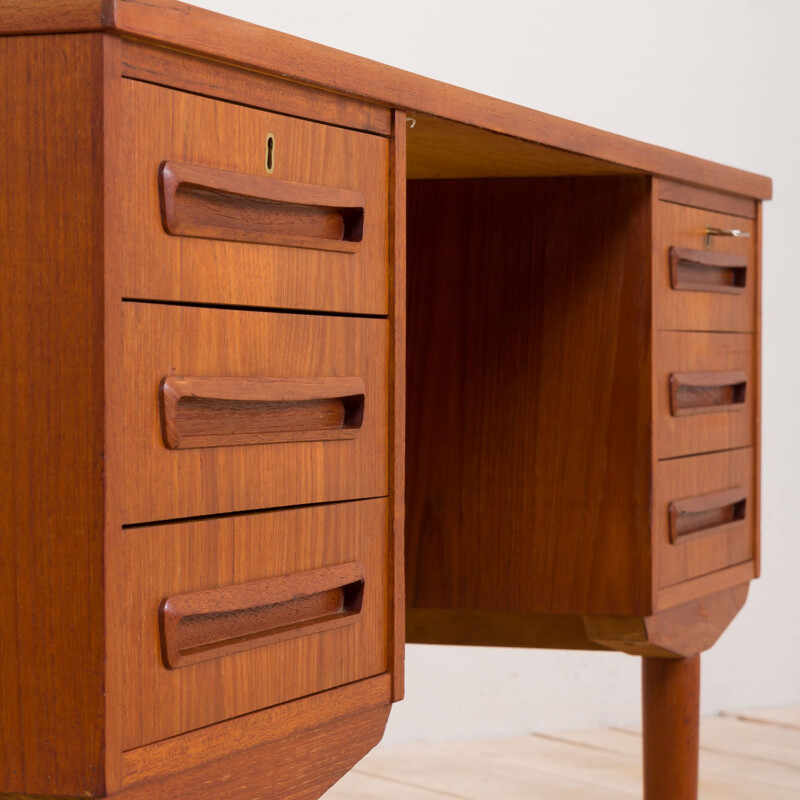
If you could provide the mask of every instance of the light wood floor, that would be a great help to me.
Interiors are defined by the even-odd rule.
[[[622,797],[641,797],[641,740],[639,730],[608,728],[546,735],[433,744],[412,744],[380,748],[374,751],[324,796],[324,800],[522,800],[609,800]],[[731,713],[701,721],[700,800],[800,800],[800,707],[768,711]]]

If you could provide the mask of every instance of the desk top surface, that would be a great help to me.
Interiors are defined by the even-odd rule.
[[[241,67],[332,90],[381,105],[405,110],[419,122],[408,134],[409,178],[560,175],[649,174],[754,199],[771,199],[772,183],[769,178],[607,132],[424,77],[299,38],[173,0],[26,0],[0,0],[0,34],[107,31],[231,63]],[[466,155],[498,146],[515,154],[503,171],[489,159],[484,169],[465,175]],[[445,153],[456,154],[450,166],[440,160]]]

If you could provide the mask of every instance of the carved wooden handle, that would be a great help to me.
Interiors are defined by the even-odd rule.
[[[670,377],[670,394],[671,412],[673,416],[680,416],[704,413],[732,411],[743,408],[746,400],[747,380],[746,373],[739,371],[726,372],[694,373],[673,373]]]
[[[176,235],[271,244],[355,253],[363,236],[364,210],[363,196],[357,191],[281,181],[273,178],[175,162],[165,161],[160,165],[159,178],[163,227],[168,233]]]
[[[361,611],[364,583],[362,564],[354,562],[337,566],[317,569],[269,579],[179,595],[165,599],[161,605],[159,615],[163,659],[166,667],[177,668],[296,637],[326,631],[354,622]]]
[[[177,449],[287,442],[351,439],[357,436],[362,425],[365,401],[365,386],[361,378],[308,378],[304,379],[199,377],[171,377],[163,378],[160,385],[160,402],[162,435],[166,448]]]
[[[719,532],[744,520],[746,516],[747,492],[743,487],[737,488],[672,502],[669,506],[669,520],[670,540],[673,544],[693,537]]]
[[[747,258],[744,256],[719,253],[675,247],[671,247],[669,252],[671,285],[674,290],[737,294],[745,292],[747,278]]]

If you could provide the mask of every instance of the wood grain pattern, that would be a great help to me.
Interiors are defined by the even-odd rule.
[[[169,161],[160,165],[159,176],[163,228],[170,234],[203,238],[279,245],[356,253],[363,236],[364,200],[360,193],[343,189],[281,181],[273,178]],[[274,140],[268,137],[267,170],[274,157]]]
[[[122,39],[122,74],[126,77],[284,114],[388,136],[392,133],[392,123],[390,109],[314,88],[310,86],[273,77],[266,74],[192,56],[127,39]]]
[[[122,420],[119,413],[128,387],[119,367],[123,350],[123,298],[121,269],[114,259],[106,258],[104,311],[105,357],[107,368],[105,374],[105,519],[104,554],[105,610],[107,620],[120,620],[125,600],[126,570],[121,532],[123,499],[129,490],[125,474]],[[124,180],[127,164],[119,149],[121,61],[121,39],[114,36],[103,36],[104,116],[103,149],[105,194],[104,203],[104,239],[106,243],[106,254],[116,253],[116,243],[124,238],[128,220],[116,203],[119,183]],[[123,690],[123,671],[126,658],[124,633],[119,625],[107,625],[105,670],[106,690],[105,734],[107,743],[105,765],[108,793],[113,794],[121,788],[124,719],[126,712]]]
[[[0,34],[63,33],[82,31],[101,31],[113,23],[113,5],[106,0],[26,0],[23,4],[16,0],[0,0]]]
[[[747,393],[748,375],[743,371],[670,373],[670,408],[672,416],[681,416],[706,413],[719,413],[725,411],[741,410],[745,404]]]
[[[598,160],[740,195],[768,199],[772,196],[770,179],[618,136],[409,73],[284,34],[171,0],[116,0],[113,4],[82,2],[78,13],[64,12],[64,0],[36,0],[33,12],[25,19],[17,12],[1,8],[0,31],[55,31],[65,24],[89,30],[107,27],[182,50],[194,52],[365,99],[391,107],[414,109],[424,114],[458,120],[478,130],[485,129],[529,141],[573,151]]]
[[[23,450],[14,445],[14,467],[23,479],[22,460],[41,429],[46,431],[48,465],[32,460],[41,494],[28,514],[17,501],[10,506],[38,527],[28,543],[14,545],[14,561],[3,559],[3,629],[7,632],[26,600],[37,622],[14,634],[15,644],[27,648],[26,670],[17,671],[3,644],[3,790],[80,795],[114,793],[118,787],[122,737],[117,727],[127,712],[125,694],[118,677],[127,656],[119,623],[125,599],[113,583],[127,575],[119,563],[120,511],[127,489],[120,402],[129,388],[121,369],[123,289],[116,267],[119,243],[127,241],[135,211],[119,207],[120,187],[129,163],[118,132],[125,126],[119,80],[119,40],[114,37],[52,37],[46,47],[38,36],[1,42],[9,107],[7,116],[20,118],[19,137],[4,131],[4,184],[21,186],[5,146],[18,155],[31,194],[27,201],[6,190],[14,206],[0,205],[3,223],[19,222],[20,238],[33,237],[19,262],[20,242],[7,250],[10,284],[19,278],[19,295],[11,298],[22,327],[7,326],[11,308],[3,310],[2,351],[12,369],[18,364],[10,349],[43,367],[18,373],[40,397],[31,407],[39,417],[12,416],[20,438],[4,438],[4,445],[26,437]],[[349,724],[342,746],[329,728],[330,737],[327,773],[319,772],[312,787],[292,788],[289,758],[280,779],[287,796],[316,796],[357,757],[349,742],[361,734]],[[26,586],[4,571],[15,567],[18,554],[33,571]],[[5,697],[22,675],[25,710]],[[385,371],[385,331],[372,338],[380,353],[374,364]],[[31,97],[26,104],[10,90],[25,76]],[[54,122],[50,131],[32,131],[44,118]],[[107,272],[103,273],[103,254],[112,253]],[[51,536],[68,524],[69,536]],[[383,724],[370,728],[376,741]],[[60,477],[47,483],[57,465]],[[377,515],[384,530],[387,513]],[[310,467],[319,476],[320,461]],[[72,75],[61,82],[52,75]],[[295,759],[304,745],[295,744]],[[15,774],[6,781],[6,766]],[[60,573],[69,568],[69,581]],[[384,723],[387,709],[379,709]]]
[[[741,583],[648,616],[546,615],[468,610],[409,609],[407,634],[408,642],[438,644],[595,650],[614,650],[640,656],[659,657],[689,657],[710,648],[724,631],[744,604],[749,589],[749,583]]]
[[[126,599],[121,625],[126,634],[123,692],[126,702],[124,750],[131,749],[226,719],[388,671],[388,633],[389,611],[387,500],[380,499],[138,528],[125,531]],[[364,585],[362,610],[350,625],[293,638],[171,671],[163,667],[159,631],[159,608],[164,598],[351,563],[363,564]]]
[[[199,787],[213,787],[214,800],[240,800],[245,797],[255,800],[317,800],[381,740],[391,708],[388,704],[326,724],[314,726],[295,735],[184,771],[132,786],[115,796],[121,800],[152,800],[155,796],[173,800],[197,800]]]
[[[756,356],[752,335],[681,332],[657,332],[653,341],[653,452],[656,460],[754,445],[755,439],[755,408],[751,397],[755,390]],[[691,397],[681,400],[681,412],[687,411],[686,404],[696,407],[698,403],[714,402],[718,405],[699,406],[706,413],[673,413],[673,395],[681,379],[674,376],[692,376],[683,378],[684,385],[693,380],[709,386],[715,381],[731,381],[729,373],[744,377],[746,389],[735,396],[732,387],[728,394],[712,391],[704,397],[698,397],[700,389],[692,386]]]
[[[747,507],[744,519],[731,522],[724,528],[701,537],[680,538],[673,544],[670,539],[670,503],[742,487],[748,497],[752,497],[754,490],[753,448],[743,448],[726,452],[662,461],[655,466],[653,497],[653,540],[658,562],[657,573],[659,587],[665,587],[754,559],[757,528],[751,509]]]
[[[465,125],[451,119],[412,113],[414,125],[408,132],[408,179],[539,177],[638,174],[638,170],[595,159],[557,147],[546,146],[482,128]]]
[[[6,395],[0,420],[0,625],[2,632],[0,667],[0,789],[38,794],[101,794],[104,790],[105,651],[103,586],[104,480],[103,174],[102,49],[101,36],[65,36],[0,38],[0,108],[4,122],[0,145],[0,269],[4,286],[0,298],[0,357],[6,378]],[[75,19],[82,13],[83,4],[72,6]],[[3,15],[21,12],[4,4]],[[78,129],[80,138],[64,133]]]
[[[411,608],[567,614],[650,614],[650,375],[647,183],[635,178],[588,178],[410,182],[408,200],[409,328],[408,332],[407,549],[408,602]]]
[[[770,194],[770,181],[474,95],[168,0],[34,0],[25,6],[0,0],[0,30],[124,30],[139,41],[102,34],[0,41],[5,117],[0,221],[9,298],[1,303],[0,351],[14,378],[0,461],[14,477],[11,493],[0,489],[2,523],[22,536],[0,544],[4,643],[0,688],[4,742],[0,786],[43,795],[117,793],[132,800],[191,797],[213,782],[215,798],[258,796],[312,800],[378,740],[390,698],[402,697],[405,302],[405,177],[597,176],[426,182],[410,191],[411,233],[410,526],[413,635],[471,643],[614,648],[682,655],[710,640],[738,610],[757,566],[758,471],[751,449],[652,463],[650,429],[664,396],[650,372],[672,358],[671,341],[693,359],[712,339],[670,339],[660,328],[745,332],[753,366],[677,367],[670,372],[746,372],[747,444],[758,446],[759,381],[760,207],[752,198]],[[166,451],[159,439],[158,380],[175,375],[303,381],[363,375],[367,397],[362,442],[250,444],[194,456]],[[702,299],[676,305],[663,283],[667,246],[696,249],[706,225],[753,228],[753,241],[713,241],[715,260],[746,259],[749,272],[739,306]],[[242,601],[255,584],[266,592],[354,561],[364,562],[364,605],[343,628],[320,630],[321,621],[356,609],[347,583],[260,605]],[[181,684],[170,684],[159,658],[158,608],[166,596],[180,604],[189,594],[199,625],[175,639],[179,652],[217,647],[218,659],[183,666]],[[738,446],[736,427],[708,413],[690,433],[663,436],[687,451]],[[201,167],[177,191],[164,233],[156,177],[164,159]],[[188,516],[388,494],[385,499],[157,525],[142,524]],[[293,410],[278,426],[341,425],[348,409],[337,403]],[[310,211],[296,194],[267,209],[290,183],[317,186]],[[276,630],[269,645],[229,654],[228,643]],[[226,420],[263,420],[262,409],[222,406]],[[280,308],[389,318],[368,319],[263,313]],[[277,141],[275,174],[264,177],[267,133]],[[259,308],[255,311],[168,307],[163,301]],[[236,185],[208,182],[209,170],[244,174]],[[215,407],[193,408],[192,425],[220,418]],[[724,190],[652,181],[639,170]],[[405,113],[381,105],[421,110],[406,142]],[[305,518],[318,535],[280,521]],[[363,239],[350,211],[364,207]],[[436,563],[455,565],[443,581]],[[305,636],[283,638],[298,623]],[[712,351],[729,338],[714,332]]]
[[[669,251],[670,267],[670,282],[672,289],[680,291],[690,291],[735,294],[741,294],[746,290],[748,268],[746,254],[731,254],[671,247]]]
[[[730,567],[724,568],[702,576],[684,581],[669,587],[659,589],[655,599],[654,606],[657,612],[700,598],[749,582],[756,577],[755,564],[752,560]]]
[[[705,536],[718,533],[741,522],[746,518],[748,499],[748,491],[743,487],[736,487],[722,492],[715,492],[671,502],[668,508],[670,540],[672,544],[684,541],[691,537]]]
[[[170,0],[115,0],[114,27],[142,38],[154,40],[179,49],[193,51],[358,97],[396,108],[412,110],[433,116],[458,120],[468,125],[567,150],[612,163],[745,196],[770,198],[771,180],[605,132],[422,77],[283,34]]]
[[[159,779],[255,748],[260,748],[317,726],[323,726],[335,721],[365,711],[388,705],[391,691],[391,679],[388,673],[332,689],[322,694],[313,695],[209,726],[152,744],[127,751],[124,755],[124,788],[143,782]]]
[[[364,381],[359,378],[200,378],[168,376],[161,381],[159,389],[162,432],[165,446],[174,449],[305,441],[326,441],[356,438],[363,423],[365,400]]]
[[[388,246],[388,142],[385,138],[260,111],[130,80],[123,80],[120,153],[127,165],[117,202],[129,217],[125,235],[118,244],[125,297],[280,308],[293,308],[382,315],[388,314],[387,250]],[[296,247],[171,236],[163,232],[157,174],[163,160],[239,173],[238,181],[278,187],[285,182],[319,187],[318,194],[363,198],[364,220],[361,242],[321,242],[317,234],[315,246],[325,245],[329,250],[310,250]],[[265,175],[266,137],[271,132],[275,138],[275,164],[271,177]],[[250,228],[263,229],[263,207],[249,209]],[[227,210],[213,207],[202,212],[216,219],[216,228],[223,224]],[[331,252],[333,246],[358,252]],[[299,245],[315,244],[300,237]]]
[[[310,635],[354,623],[362,608],[364,581],[363,568],[357,561],[345,564],[293,573],[289,575],[192,592],[166,598],[159,609],[162,650],[165,666],[178,668],[296,637]]]
[[[691,657],[707,650],[714,644],[742,608],[748,594],[749,584],[745,582],[697,598],[646,617],[631,617],[623,616],[611,617],[593,616],[584,618],[586,634],[593,642],[611,649],[639,656],[660,658]]]
[[[390,340],[390,364],[389,401],[391,420],[389,431],[389,444],[390,528],[393,537],[391,554],[393,634],[391,643],[392,701],[399,701],[404,697],[405,615],[405,470],[406,402],[406,129],[406,114],[396,110],[393,114],[393,134],[390,146],[390,185],[389,208],[390,234],[389,330]]]
[[[592,640],[587,634],[584,616],[578,615],[532,614],[509,612],[497,612],[478,609],[471,610],[425,609],[409,608],[407,616],[407,641],[416,643],[487,646],[592,650],[605,650],[605,646]]]
[[[755,327],[757,275],[747,274],[745,285],[736,289],[735,293],[720,292],[719,277],[709,277],[709,270],[705,270],[704,280],[715,280],[709,291],[686,291],[673,288],[670,254],[670,248],[680,248],[685,251],[708,252],[707,261],[721,261],[729,267],[731,255],[736,257],[736,263],[752,265],[747,273],[755,272],[756,239],[713,237],[710,250],[706,250],[705,229],[709,226],[727,229],[736,228],[749,232],[753,236],[755,223],[748,219],[654,200],[653,217],[653,280],[654,326],[656,330],[688,330],[730,332],[753,332]]]
[[[387,495],[388,487],[388,324],[385,320],[179,307],[142,303],[125,303],[123,311],[124,339],[122,372],[126,393],[122,400],[123,458],[127,491],[121,499],[124,523],[137,523],[250,509]],[[171,374],[190,376],[223,376],[242,379],[338,379],[359,376],[364,385],[365,402],[362,426],[355,438],[326,441],[296,441],[245,446],[166,449],[162,439],[158,394],[161,381]]]
[[[773,188],[770,179],[643,143],[432,80],[307,41],[172,0],[114,0],[113,5],[96,0],[94,7],[83,0],[80,14],[65,16],[72,23],[95,29],[107,27],[180,50],[189,51],[368,100],[372,102],[463,122],[475,130],[484,129],[584,155],[598,160],[701,186],[707,186],[742,196],[769,199]],[[0,31],[58,31],[64,19],[63,0],[35,0],[36,13],[22,20],[18,12],[0,15]]]
[[[725,194],[662,179],[657,179],[654,183],[655,195],[659,200],[678,204],[727,214],[755,219],[757,214],[757,201],[735,195]]]
[[[700,655],[685,659],[663,659],[643,658],[642,663],[644,770],[644,800],[696,800],[698,788],[700,674]]]

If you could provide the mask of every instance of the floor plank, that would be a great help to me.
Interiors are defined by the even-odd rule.
[[[641,736],[637,729],[598,729],[519,737],[426,744],[419,743],[377,748],[327,794],[323,800],[530,800],[541,797],[550,800],[604,800],[642,797]],[[793,724],[795,709],[764,712],[749,712],[702,720],[701,733],[700,800],[800,800],[800,728]]]
[[[414,787],[402,782],[371,776],[355,770],[347,774],[324,795],[324,800],[467,800],[461,796],[450,793],[435,792],[428,789]]]
[[[537,772],[614,790],[619,796],[642,797],[642,773],[640,756],[632,757],[551,740],[536,735],[521,739],[495,740],[470,746],[468,755],[485,757],[489,755],[513,769],[531,769]],[[718,772],[702,771],[700,781],[700,796],[705,800],[753,800],[753,787],[744,785],[732,771],[733,764],[729,763],[726,769]],[[764,794],[775,800],[797,800],[797,791],[778,785],[767,786],[762,784]]]
[[[749,710],[751,711],[733,712],[723,712],[722,717],[729,717],[745,721],[757,722],[785,727],[800,729],[800,705],[795,707]]]
[[[492,757],[491,753],[481,752],[482,741],[448,743],[403,745],[376,749],[356,768],[359,774],[395,780],[411,787],[424,788],[468,800],[528,800],[539,796],[556,800],[609,800],[620,797],[618,792],[601,787],[591,782],[543,773],[526,764],[510,765]]]
[[[744,721],[725,717],[713,717],[702,720],[700,734],[700,742],[701,748],[759,759],[800,769],[800,731],[788,727]],[[639,733],[639,728],[628,728],[624,729]]]
[[[398,777],[398,773],[407,774],[410,762],[423,763],[422,771],[414,782],[431,781],[427,774],[432,767],[438,772],[436,783],[425,784],[481,798],[534,797],[571,797],[603,798],[609,796],[637,796],[641,789],[641,774],[636,763],[626,759],[603,754],[580,753],[583,757],[578,765],[574,762],[575,754],[568,751],[576,748],[529,736],[517,738],[500,738],[451,743],[436,746],[424,745],[405,746],[401,762],[395,753],[371,759],[362,769]],[[479,788],[475,779],[487,782]]]
[[[743,796],[756,800],[777,796],[776,792],[784,790],[789,792],[789,797],[800,799],[800,771],[790,766],[744,755],[727,753],[701,747],[700,760],[701,786],[716,784],[718,778],[733,781],[738,790],[747,792]],[[553,739],[567,743],[578,744],[600,753],[613,753],[625,756],[641,764],[641,737],[638,732],[610,729],[596,729],[585,731],[572,731],[548,735]],[[701,732],[708,722],[704,719],[701,723]],[[709,736],[701,734],[705,742]]]

